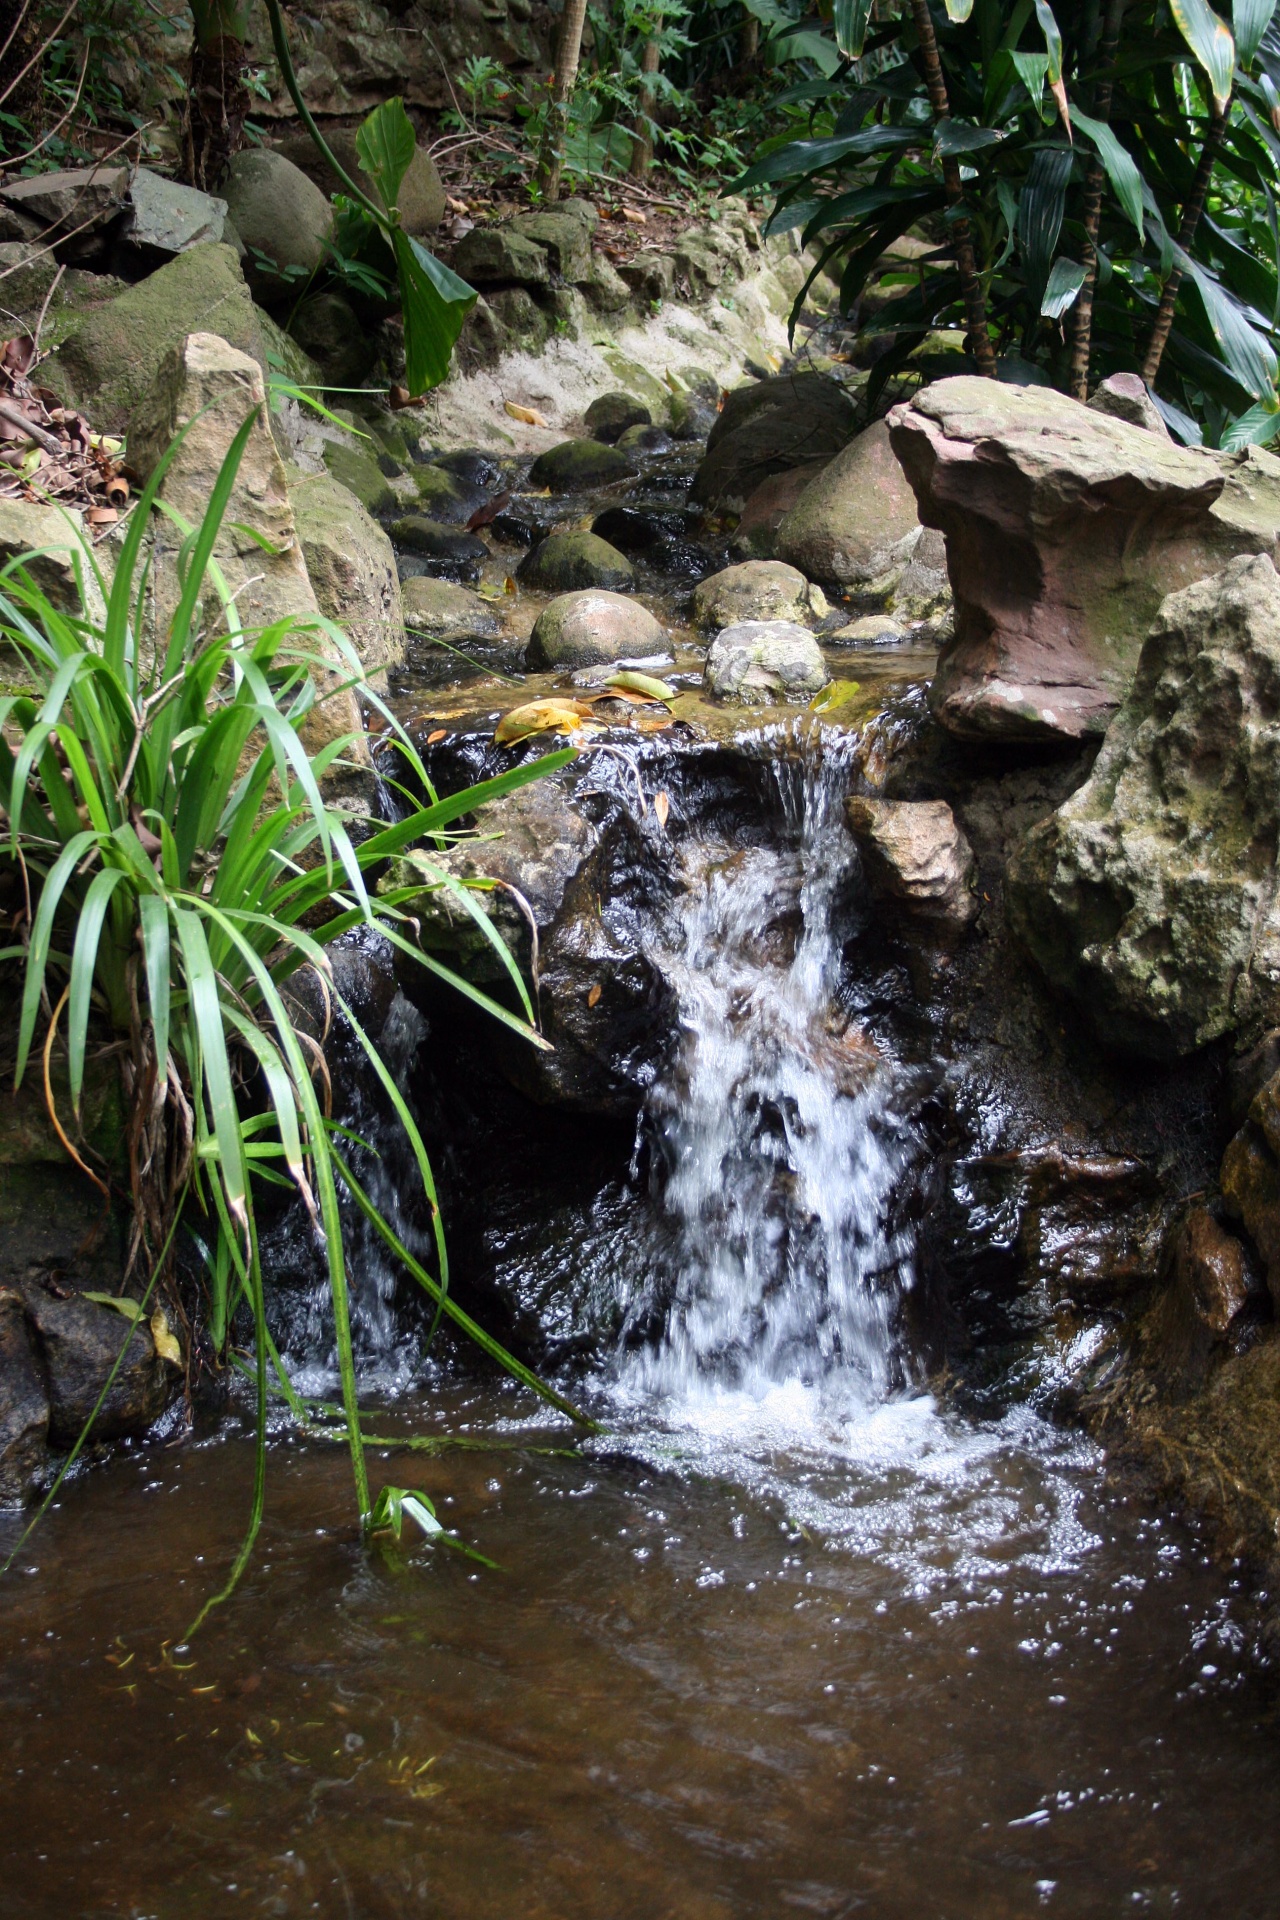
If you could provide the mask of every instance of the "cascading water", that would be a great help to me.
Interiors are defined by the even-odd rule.
[[[903,1378],[894,1332],[895,1309],[912,1280],[911,1245],[887,1224],[890,1198],[910,1148],[893,1110],[894,1069],[841,1008],[842,950],[857,922],[861,896],[855,848],[842,819],[854,739],[798,741],[764,738],[780,789],[784,829],[773,844],[738,848],[695,837],[680,849],[682,892],[660,929],[654,955],[675,992],[681,1037],[672,1063],[650,1094],[645,1121],[657,1148],[659,1204],[675,1240],[675,1281],[662,1336],[626,1362],[627,1385],[637,1394],[685,1402],[734,1390],[760,1400],[793,1383],[816,1393],[830,1411],[875,1403]]]

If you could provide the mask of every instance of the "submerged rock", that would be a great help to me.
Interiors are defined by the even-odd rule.
[[[748,561],[716,573],[700,583],[692,596],[695,622],[702,628],[714,631],[746,621],[790,621],[801,625],[824,617],[830,610],[823,593],[794,568],[778,562]]]
[[[588,435],[598,442],[614,445],[625,431],[636,425],[647,426],[653,422],[649,408],[629,394],[621,392],[612,392],[600,396],[589,405],[583,417]]]
[[[825,685],[829,677],[821,649],[811,633],[792,621],[745,621],[726,628],[717,635],[708,653],[705,674],[707,689],[717,700],[757,705],[776,699],[790,702],[806,700]]]
[[[570,492],[631,477],[636,470],[626,456],[615,448],[591,439],[577,439],[563,442],[538,456],[530,470],[529,479],[532,486],[548,488],[552,493]]]
[[[887,425],[880,420],[856,436],[811,481],[777,529],[774,554],[820,583],[840,588],[857,587],[886,594],[908,564],[920,533],[915,496],[891,445]]]
[[[854,795],[846,802],[846,817],[862,854],[866,877],[873,892],[902,903],[920,917],[956,928],[967,926],[979,910],[974,888],[977,868],[972,849],[948,805],[942,801],[899,802]]]
[[[550,602],[535,623],[525,656],[529,668],[582,667],[625,659],[651,657],[667,652],[667,636],[655,617],[640,603],[612,592],[593,590],[567,593]]]
[[[618,450],[626,455],[638,454],[660,455],[670,453],[674,446],[673,438],[663,427],[651,424],[637,424],[626,429],[617,442]]]
[[[1144,646],[1132,689],[1109,731],[1090,778],[1061,808],[1031,832],[1009,869],[1009,906],[1014,929],[1050,981],[1078,1001],[1108,1040],[1156,1058],[1174,1058],[1229,1033],[1249,1042],[1280,1021],[1280,906],[1276,886],[1276,850],[1280,835],[1280,583],[1270,559],[1241,557],[1220,575],[1168,596]]]
[[[577,531],[566,533],[553,533],[537,544],[522,560],[517,569],[517,577],[522,583],[537,589],[559,593],[592,588],[625,591],[634,586],[635,576],[630,563],[623,554],[594,532]]]
[[[1045,388],[1017,388],[968,377],[941,381],[889,415],[891,440],[915,491],[923,521],[945,533],[955,604],[955,636],[943,650],[929,701],[937,719],[961,737],[1027,741],[1101,734],[1132,679],[1142,642],[1164,594],[1217,570],[1234,552],[1272,552],[1280,522],[1280,494],[1256,461],[1257,480],[1231,509],[1215,510],[1225,479],[1213,457],[1183,448]]]

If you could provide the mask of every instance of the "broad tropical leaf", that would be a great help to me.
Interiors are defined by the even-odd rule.
[[[1120,204],[1137,230],[1140,239],[1145,239],[1142,180],[1138,167],[1109,125],[1087,116],[1073,106],[1070,114],[1074,126],[1092,141]]]
[[[861,59],[872,8],[872,0],[836,0],[833,15],[833,21],[836,44],[841,55],[849,59]]]
[[[477,292],[414,239],[396,227],[392,236],[399,274],[406,357],[406,379],[410,395],[416,397],[439,385],[448,374],[452,352],[465,320],[478,298]]]
[[[374,181],[387,212],[393,215],[397,212],[399,192],[416,150],[416,136],[401,99],[398,95],[386,101],[369,114],[356,133],[356,149],[363,170]]]
[[[1231,93],[1236,54],[1231,30],[1206,0],[1170,0],[1171,11],[1184,39],[1208,77],[1217,109],[1224,114]]]
[[[1051,320],[1060,319],[1076,300],[1086,276],[1083,265],[1065,257],[1059,257],[1052,266],[1041,302],[1040,313]]]

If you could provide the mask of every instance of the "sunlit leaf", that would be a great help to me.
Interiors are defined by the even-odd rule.
[[[1238,417],[1222,435],[1219,445],[1226,451],[1239,450],[1249,445],[1268,445],[1280,432],[1280,402],[1274,398],[1257,404]]]
[[[841,55],[850,59],[861,59],[872,8],[872,0],[834,0],[833,21],[836,44]]]
[[[580,704],[566,699],[549,698],[523,704],[505,714],[495,730],[494,741],[499,746],[511,745],[540,733],[550,731],[572,731],[582,726],[585,717]]]
[[[1074,303],[1085,280],[1085,269],[1080,263],[1061,256],[1053,263],[1042,298],[1040,311],[1043,316],[1055,320],[1060,318]]]
[[[934,143],[935,153],[941,157],[975,152],[1000,143],[1005,139],[1005,134],[997,129],[978,126],[962,120],[946,119],[937,124]]]
[[[396,213],[402,182],[414,157],[416,142],[414,129],[405,110],[402,98],[397,96],[384,102],[368,115],[357,131],[356,149],[361,167],[374,182],[384,205],[389,213]]]
[[[1237,60],[1241,68],[1248,68],[1262,43],[1275,11],[1276,0],[1233,0],[1232,13],[1232,24]]]
[[[1223,114],[1230,98],[1235,62],[1235,45],[1230,28],[1205,0],[1170,0],[1171,11],[1184,39],[1208,77],[1217,109]]]
[[[1275,393],[1278,371],[1276,354],[1266,335],[1255,326],[1215,276],[1179,248],[1175,248],[1175,257],[1199,292],[1212,333],[1232,374],[1246,390],[1260,400]]]

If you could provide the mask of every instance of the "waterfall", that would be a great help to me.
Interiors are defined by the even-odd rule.
[[[897,1308],[912,1279],[910,1241],[888,1223],[890,1199],[911,1147],[893,1112],[894,1066],[848,1016],[839,994],[843,949],[864,909],[856,852],[842,815],[856,740],[823,738],[814,730],[795,752],[774,757],[784,828],[773,844],[740,847],[693,838],[680,849],[682,894],[659,932],[660,963],[677,996],[680,1035],[671,1066],[650,1093],[645,1119],[655,1150],[657,1201],[675,1243],[674,1282],[658,1341],[623,1363],[629,1387],[680,1401],[734,1389],[758,1398],[795,1382],[842,1408],[873,1405],[902,1380],[894,1333]]]

